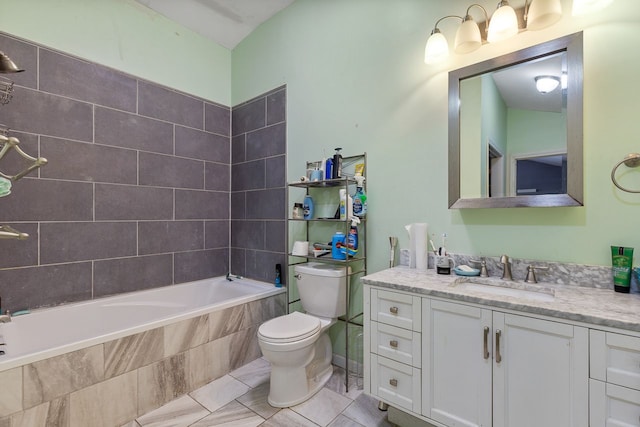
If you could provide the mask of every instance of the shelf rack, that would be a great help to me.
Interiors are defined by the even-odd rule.
[[[359,226],[358,237],[358,255],[344,260],[337,260],[332,258],[330,253],[316,257],[312,255],[304,256],[294,255],[288,250],[288,274],[295,265],[311,262],[317,262],[338,265],[347,267],[348,277],[347,282],[346,299],[347,313],[337,320],[344,322],[345,356],[345,388],[348,392],[350,385],[350,363],[349,324],[358,327],[363,327],[363,315],[362,310],[352,314],[352,294],[354,285],[367,271],[367,265],[366,248],[367,244],[366,231],[366,218],[360,218],[361,222]],[[354,189],[357,183],[354,178],[356,164],[362,163],[364,166],[362,175],[366,177],[366,153],[354,156],[343,157],[343,177],[339,178],[319,181],[302,181],[288,183],[287,206],[292,207],[291,188],[304,189],[307,196],[312,191],[316,192],[333,191],[336,201],[339,193],[335,190],[344,188],[351,195],[350,189]],[[311,228],[315,226],[325,226],[336,231],[343,231],[347,236],[350,226],[350,219],[325,218],[303,219],[293,219],[289,215],[286,240],[288,243],[292,224],[298,224],[305,227],[304,233],[307,241],[311,244],[310,236]],[[300,302],[299,298],[291,300],[291,291],[292,281],[288,281],[287,288],[287,312],[291,312],[291,306]],[[366,180],[363,188],[366,193]],[[287,277],[294,278],[289,273]],[[363,361],[356,361],[357,364]]]

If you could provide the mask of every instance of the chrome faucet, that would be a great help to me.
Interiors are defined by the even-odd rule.
[[[511,264],[508,256],[506,255],[502,255],[500,259],[500,263],[503,264],[503,269],[502,280],[513,280],[512,275],[511,268]]]

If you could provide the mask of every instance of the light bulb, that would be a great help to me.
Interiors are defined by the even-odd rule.
[[[468,15],[457,30],[454,44],[455,48],[454,49],[456,53],[464,54],[472,52],[481,47],[482,43],[480,30],[476,22]]]
[[[487,40],[492,43],[507,39],[517,34],[518,32],[518,20],[514,9],[509,5],[507,1],[502,1],[499,8],[494,13],[490,21]]]
[[[449,53],[449,49],[447,41],[443,34],[436,28],[432,32],[427,42],[425,49],[425,57],[424,62],[427,64],[432,64],[443,61],[448,57]]]

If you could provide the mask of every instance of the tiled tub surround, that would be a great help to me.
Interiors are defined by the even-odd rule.
[[[12,195],[0,199],[0,224],[8,224],[32,236],[26,241],[0,240],[0,291],[4,309],[36,308],[218,276],[229,271],[229,246],[233,246],[235,274],[272,282],[275,263],[284,261],[285,243],[284,181],[286,160],[285,107],[286,92],[284,86],[234,108],[234,168],[231,164],[231,108],[194,97],[0,33],[0,48],[27,71],[10,76],[15,82],[14,100],[0,107],[0,122],[8,126],[27,152],[48,158],[48,165],[14,184]],[[5,173],[17,172],[25,167],[18,155],[10,153],[0,166]],[[234,187],[233,203],[230,207],[231,182]],[[235,220],[231,232],[230,216]]]
[[[232,127],[231,242],[231,270],[236,274],[273,283],[275,276],[275,264],[282,264],[283,283],[286,283],[286,225],[286,121],[286,89],[282,87],[234,107],[232,111]]]
[[[36,425],[75,426],[119,426],[209,382],[261,356],[256,336],[257,329],[264,321],[283,314],[285,309],[284,294],[270,286],[263,286],[266,292],[236,299],[240,304],[225,308],[224,302],[205,309],[196,309],[186,314],[168,314],[169,319],[150,323],[147,330],[132,329],[128,335],[113,339],[108,335],[104,335],[87,347],[0,371],[0,427],[24,427]],[[81,318],[66,325],[83,329],[85,322]],[[61,307],[41,311],[65,310],[69,307]],[[118,297],[110,297],[102,301],[118,301]],[[244,286],[239,282],[232,282],[233,286]],[[247,298],[262,298],[247,302]],[[21,318],[14,319],[18,327]],[[97,300],[86,304],[100,304]],[[46,333],[56,333],[48,328]]]
[[[229,266],[230,109],[192,96],[186,95],[114,70],[0,34],[0,47],[27,71],[10,76],[15,82],[14,96],[10,103],[0,106],[0,121],[11,129],[10,134],[19,138],[26,151],[47,158],[48,165],[14,184],[11,196],[0,198],[0,221],[31,235],[27,241],[0,240],[0,294],[5,309],[35,308],[224,275]],[[13,156],[1,165],[3,170],[18,170],[22,167]]]

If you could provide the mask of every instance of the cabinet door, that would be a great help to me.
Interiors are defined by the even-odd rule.
[[[492,344],[490,331],[491,325],[491,311],[465,305],[424,298],[423,303],[423,415],[446,425],[455,426],[491,426],[491,392]]]
[[[493,331],[496,349],[494,357],[493,382],[494,389],[493,422],[494,427],[533,427],[548,426],[581,427],[588,425],[588,329],[555,322],[502,313],[493,312]]]

